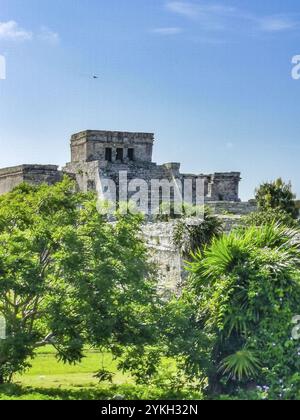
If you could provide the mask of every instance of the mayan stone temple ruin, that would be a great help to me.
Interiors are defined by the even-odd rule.
[[[153,133],[136,133],[101,131],[85,131],[72,135],[71,140],[71,161],[60,171],[57,166],[49,165],[24,165],[0,170],[0,194],[8,192],[21,182],[27,182],[33,184],[39,184],[45,182],[50,184],[59,181],[64,173],[74,176],[81,191],[87,191],[96,189],[96,183],[98,179],[107,178],[117,181],[120,172],[126,171],[128,175],[128,180],[136,178],[148,181],[152,179],[169,179],[202,178],[205,185],[205,200],[212,202],[239,202],[239,191],[240,173],[235,172],[229,173],[217,173],[209,175],[180,174],[180,163],[169,163],[158,165],[152,161],[154,138]]]
[[[71,140],[71,162],[61,169],[53,165],[32,165],[26,164],[10,168],[0,169],[0,195],[9,192],[20,183],[25,182],[35,185],[43,183],[52,184],[60,181],[65,174],[75,179],[79,189],[84,192],[98,189],[103,180],[112,180],[117,186],[117,194],[121,194],[118,187],[120,173],[126,173],[127,181],[135,179],[145,180],[148,184],[153,180],[180,180],[184,183],[185,179],[202,180],[204,200],[206,204],[212,208],[214,212],[224,218],[225,222],[230,225],[241,215],[246,214],[254,209],[254,203],[242,203],[239,198],[240,172],[205,174],[186,174],[180,173],[180,163],[167,163],[159,165],[152,161],[154,134],[150,133],[138,133],[88,130],[72,135]],[[181,280],[182,262],[179,253],[172,244],[174,222],[164,223],[149,222],[145,225],[144,232],[152,257],[160,266],[160,275],[165,288],[173,289],[177,287]],[[159,205],[163,197],[159,197],[154,205]],[[149,193],[150,207],[154,196]],[[231,214],[230,218],[226,215]]]

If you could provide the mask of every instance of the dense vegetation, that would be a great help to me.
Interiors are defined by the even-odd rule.
[[[75,193],[73,183],[66,179],[62,183],[52,186],[32,187],[24,184],[0,199],[0,311],[7,323],[7,339],[0,341],[0,382],[11,382],[14,373],[21,372],[29,366],[30,358],[34,357],[37,348],[50,344],[55,348],[58,359],[68,363],[79,362],[83,356],[83,346],[89,343],[92,347],[109,349],[119,356],[127,349],[141,353],[144,343],[151,342],[152,315],[157,301],[155,284],[149,275],[150,269],[147,263],[146,250],[142,240],[138,238],[140,223],[139,216],[116,214],[115,223],[111,224],[97,213],[95,196]],[[100,370],[99,377],[105,377],[106,373]]]
[[[255,198],[259,208],[259,210],[263,211],[272,209],[282,211],[290,216],[295,219],[299,213],[295,201],[295,196],[292,191],[292,187],[290,183],[287,184],[280,178],[276,180],[277,181],[262,184],[256,191],[256,195]]]
[[[253,227],[216,238],[203,252],[199,251],[189,266],[191,273],[185,293],[179,301],[172,302],[168,310],[169,318],[168,341],[170,354],[182,361],[182,368],[191,381],[197,379],[210,398],[217,398],[221,393],[236,396],[258,397],[295,399],[300,397],[300,388],[298,372],[300,368],[299,343],[292,339],[292,318],[299,312],[300,292],[300,239],[297,232],[274,224],[269,226]]]
[[[158,296],[155,269],[149,265],[147,252],[140,233],[143,221],[140,215],[115,213],[113,224],[98,213],[95,195],[76,193],[72,182],[66,179],[62,183],[52,186],[32,187],[24,184],[0,198],[0,313],[6,320],[7,338],[0,341],[0,383],[21,382],[22,387],[10,384],[2,386],[2,398],[78,399],[83,398],[121,398],[274,399],[300,399],[300,374],[299,341],[292,338],[293,318],[300,313],[300,246],[299,225],[291,187],[280,180],[260,187],[257,191],[258,211],[246,217],[237,229],[225,234],[218,219],[206,211],[202,224],[193,225],[188,218],[178,219],[173,240],[187,260],[188,275],[181,295],[167,301]],[[93,363],[89,368],[90,384],[81,380],[82,391],[69,386],[64,390],[39,389],[26,381],[29,366],[39,361],[44,347],[48,358],[68,370],[70,363],[79,373],[86,354]],[[107,353],[112,357],[112,364],[105,363]],[[121,371],[125,381],[115,381]]]

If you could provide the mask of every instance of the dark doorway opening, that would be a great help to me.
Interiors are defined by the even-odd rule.
[[[121,148],[117,148],[117,152],[116,159],[118,161],[123,161],[124,153],[123,149]]]
[[[128,151],[128,157],[129,161],[134,161],[134,150],[133,148],[129,148]]]
[[[110,148],[106,148],[105,151],[105,160],[109,162],[112,162],[112,149]]]

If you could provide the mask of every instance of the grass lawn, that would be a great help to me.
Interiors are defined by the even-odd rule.
[[[117,370],[117,362],[113,360],[111,355],[107,353],[103,354],[90,350],[86,351],[86,356],[80,364],[74,365],[68,365],[58,362],[51,347],[46,347],[39,350],[37,356],[32,362],[32,368],[23,375],[16,375],[12,385],[0,386],[0,400],[6,400],[10,399],[17,400],[91,400],[124,399],[184,399],[195,398],[200,399],[200,395],[190,395],[185,392],[177,392],[170,390],[167,391],[156,387],[142,386],[135,385],[133,380],[128,376]],[[102,367],[102,363],[106,370],[114,373],[113,384],[107,383],[100,384],[94,376],[97,371]],[[174,364],[166,362],[166,364],[171,370]]]
[[[94,351],[86,351],[85,356],[86,356],[80,364],[72,365],[62,363],[57,361],[54,351],[51,347],[45,347],[39,351],[38,356],[32,362],[32,368],[22,376],[19,375],[14,378],[14,382],[23,386],[47,388],[58,386],[80,386],[97,385],[98,381],[94,376],[103,364],[106,370],[114,373],[114,384],[122,384],[130,382],[130,378],[117,370],[117,362],[112,360],[112,356],[108,353],[104,354]]]

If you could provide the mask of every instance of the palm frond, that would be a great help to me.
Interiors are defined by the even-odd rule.
[[[249,350],[244,349],[239,351],[234,354],[227,357],[222,361],[220,366],[219,371],[220,372],[232,379],[241,381],[253,379],[257,374],[261,368],[261,364],[258,358]]]

